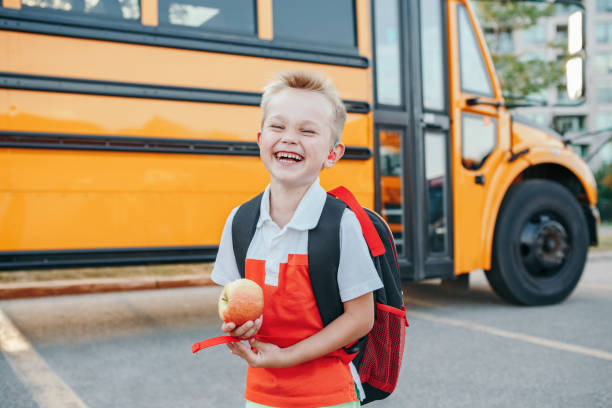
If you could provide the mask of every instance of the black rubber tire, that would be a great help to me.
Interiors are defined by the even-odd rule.
[[[579,281],[585,265],[589,242],[588,227],[584,213],[576,198],[563,186],[555,182],[544,180],[529,180],[510,187],[498,215],[494,238],[491,270],[486,272],[487,279],[495,292],[503,299],[512,303],[523,305],[547,305],[561,302],[569,296]],[[550,275],[534,275],[527,265],[524,255],[525,249],[521,245],[520,237],[530,220],[544,213],[549,215],[565,229],[568,248],[559,267],[543,270]]]

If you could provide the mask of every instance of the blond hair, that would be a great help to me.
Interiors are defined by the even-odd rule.
[[[261,102],[261,123],[262,129],[267,113],[267,108],[273,96],[286,89],[298,89],[311,91],[319,93],[329,101],[332,107],[331,130],[333,141],[339,141],[341,137],[347,114],[346,109],[343,102],[340,98],[332,82],[329,78],[324,78],[321,74],[313,72],[297,71],[287,71],[279,74],[276,79],[265,86]]]

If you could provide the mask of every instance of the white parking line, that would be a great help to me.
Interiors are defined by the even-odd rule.
[[[0,309],[0,349],[6,357],[19,379],[29,388],[35,400],[41,408],[87,408],[83,402],[52,370],[13,324],[7,316]]]
[[[511,331],[503,330],[493,327],[474,323],[457,319],[438,316],[428,313],[416,311],[406,311],[407,316],[411,316],[422,319],[452,326],[464,328],[497,336],[521,341],[546,347],[575,353],[606,360],[612,361],[612,353],[604,351],[552,340]],[[407,303],[427,304],[429,302],[422,302],[409,300]]]

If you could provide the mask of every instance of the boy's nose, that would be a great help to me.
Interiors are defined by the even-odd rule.
[[[286,130],[283,134],[281,140],[283,142],[294,144],[298,141],[297,140],[298,136],[296,132],[292,130]]]

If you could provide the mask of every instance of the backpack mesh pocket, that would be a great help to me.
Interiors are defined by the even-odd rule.
[[[368,335],[359,369],[360,378],[362,383],[367,383],[383,391],[391,393],[396,386],[398,379],[403,355],[405,335],[405,329],[407,325],[404,306],[400,309],[377,303],[376,308],[377,315],[372,329]]]

